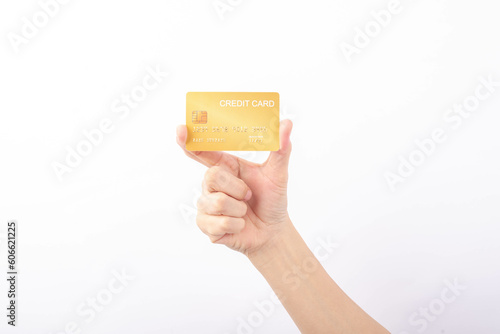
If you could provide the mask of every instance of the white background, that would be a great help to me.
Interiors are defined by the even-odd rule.
[[[19,222],[19,266],[18,329],[11,329],[2,310],[0,328],[1,333],[64,333],[66,325],[75,321],[83,333],[237,333],[238,318],[246,320],[257,309],[253,302],[269,299],[271,289],[244,256],[212,243],[194,225],[193,204],[206,168],[185,157],[175,142],[175,126],[185,122],[185,93],[189,91],[279,91],[282,116],[294,120],[293,149],[290,169],[289,212],[297,228],[313,249],[321,238],[335,241],[339,245],[323,264],[334,279],[363,308],[393,333],[500,333],[499,167],[500,87],[454,130],[442,119],[447,110],[474,93],[481,76],[500,80],[499,9],[495,1],[462,1],[401,0],[402,11],[348,63],[340,48],[342,42],[353,44],[356,29],[373,20],[370,11],[387,8],[389,1],[231,1],[233,7],[220,18],[211,0],[183,1],[151,0],[69,1],[16,52],[8,36],[21,33],[24,22],[42,9],[36,0],[1,1],[0,10],[0,219],[0,269],[6,273],[5,223],[12,218]],[[447,139],[392,192],[383,175],[398,170],[398,156],[408,157],[417,147],[414,141],[428,138],[435,128],[445,128]],[[114,121],[114,130],[75,168],[59,180],[51,164],[65,161],[67,145],[73,148],[85,138],[81,131],[95,129],[104,117]],[[142,83],[148,68],[158,67],[170,75],[123,119],[112,111],[112,103]],[[124,270],[135,278],[90,321],[77,313],[78,306],[102,292],[113,278],[113,270]],[[439,299],[448,279],[467,287],[425,327],[410,323],[411,315]],[[281,305],[252,332],[256,333],[299,333]],[[7,281],[0,280],[0,309],[6,310]],[[266,153],[242,155],[256,161],[264,161]]]

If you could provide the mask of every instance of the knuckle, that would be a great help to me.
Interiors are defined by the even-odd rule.
[[[209,186],[210,187],[215,185],[217,181],[217,177],[220,172],[220,167],[216,166],[213,166],[206,171],[205,176],[205,181],[208,187]]]
[[[213,166],[209,168],[208,173],[214,175],[212,176],[217,176],[221,171],[221,167],[219,166]]]
[[[213,202],[213,209],[218,212],[216,213],[220,213],[225,209],[226,203],[226,198],[223,193],[218,193]]]
[[[219,172],[216,176],[217,176],[217,180],[219,184],[223,187],[227,185],[230,181],[230,179],[227,174],[228,173],[223,172]]]
[[[196,219],[196,223],[199,228],[202,229],[202,227],[204,224],[204,216],[200,214],[197,214]]]
[[[228,230],[231,226],[232,221],[230,217],[224,216],[221,220],[221,224],[220,224],[222,229],[224,230]]]
[[[210,235],[208,236],[213,236],[218,234],[218,228],[212,224],[207,224],[209,225],[205,226],[205,234]]]

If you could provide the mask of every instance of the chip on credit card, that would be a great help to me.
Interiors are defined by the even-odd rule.
[[[186,124],[188,132],[186,144],[186,149],[190,151],[275,151],[279,150],[279,94],[275,92],[188,92],[186,96]]]

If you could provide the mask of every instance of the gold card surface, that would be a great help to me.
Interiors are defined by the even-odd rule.
[[[186,96],[186,124],[188,132],[186,149],[191,151],[279,151],[279,94],[274,92],[188,92]]]

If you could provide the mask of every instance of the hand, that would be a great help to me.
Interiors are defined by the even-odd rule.
[[[207,235],[213,243],[223,244],[248,256],[256,252],[276,238],[280,236],[283,230],[291,225],[287,210],[287,196],[288,166],[291,149],[290,135],[293,126],[291,120],[283,120],[280,125],[280,139],[281,147],[279,151],[271,152],[266,162],[262,164],[256,164],[223,152],[207,151],[199,152],[187,151],[185,147],[187,136],[187,128],[183,124],[177,127],[177,141],[187,156],[209,167],[205,175],[202,185],[202,195],[198,202],[197,226]]]

